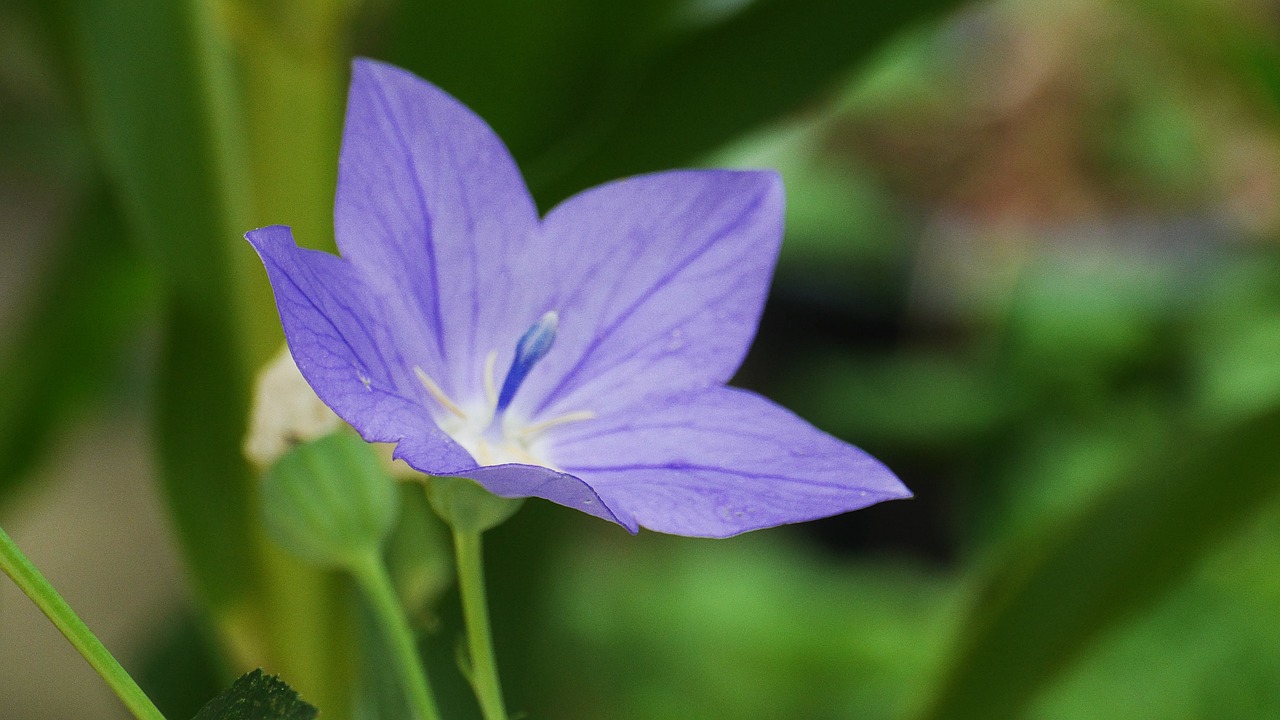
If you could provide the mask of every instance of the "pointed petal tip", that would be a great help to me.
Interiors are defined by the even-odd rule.
[[[290,226],[277,224],[256,228],[245,233],[244,237],[254,248],[260,251],[267,246],[285,245],[297,247]]]
[[[624,528],[629,533],[634,536],[639,534],[640,526],[638,522],[632,517],[628,516],[627,520],[615,519],[614,522]]]
[[[607,502],[635,515],[643,527],[656,532],[693,537],[722,538],[769,527],[809,521],[847,513],[890,500],[905,499],[913,494],[888,467],[867,453],[817,429],[789,411],[752,392],[733,388],[712,388],[660,406],[631,408],[625,419],[597,421],[577,435],[562,436],[556,460],[570,472],[592,484]]]
[[[914,492],[903,483],[901,479],[891,470],[886,466],[881,463],[879,467],[880,473],[884,475],[886,481],[880,484],[886,488],[874,492],[884,496],[879,502],[893,500],[904,500],[914,498]]]
[[[590,491],[592,498],[588,504],[577,506],[576,509],[620,526],[632,535],[638,534],[640,526],[634,516],[620,509],[616,509],[610,506],[591,485],[577,477],[566,473],[559,473],[574,479]],[[567,507],[574,507],[563,503]]]
[[[393,441],[392,459],[402,461],[413,469],[426,475],[463,475],[480,467],[466,450],[451,440],[441,453],[438,442],[431,456],[424,454],[424,446],[431,445],[405,436]],[[366,442],[388,442],[380,438],[366,436],[361,433]]]

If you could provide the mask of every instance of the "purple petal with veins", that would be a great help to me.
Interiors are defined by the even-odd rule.
[[[397,443],[396,456],[426,474],[467,476],[502,497],[540,497],[620,524],[682,535],[715,537],[836,514],[911,494],[883,464],[758,395],[724,386],[739,366],[755,333],[782,237],[783,193],[777,174],[765,171],[689,170],[650,174],[609,183],[569,198],[540,219],[508,150],[482,120],[443,91],[401,69],[361,59],[354,66],[339,168],[334,226],[342,258],[297,247],[287,227],[273,226],[247,234],[266,266],[291,352],[315,393],[368,440]]]

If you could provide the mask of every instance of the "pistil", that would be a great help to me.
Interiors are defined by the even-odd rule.
[[[486,355],[483,372],[484,405],[480,408],[468,403],[464,406],[448,396],[440,385],[419,366],[413,368],[415,374],[431,398],[454,419],[444,419],[441,427],[470,451],[480,465],[490,465],[514,462],[537,465],[547,465],[532,454],[532,443],[548,430],[564,424],[593,419],[596,413],[589,411],[570,412],[558,417],[527,424],[520,418],[507,418],[505,411],[533,367],[548,354],[554,342],[558,326],[558,314],[553,311],[546,313],[523,334],[516,343],[515,354],[499,392],[496,388],[495,375],[497,352],[493,350]]]
[[[545,314],[525,332],[517,342],[515,355],[499,393],[494,414],[495,424],[509,405],[517,391],[535,364],[547,355],[554,342],[558,325],[558,314],[554,311],[550,311]]]

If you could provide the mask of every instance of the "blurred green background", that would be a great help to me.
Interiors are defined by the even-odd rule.
[[[186,717],[238,673],[259,665],[281,674],[333,718],[397,717],[361,609],[345,579],[304,567],[266,540],[254,511],[256,475],[240,453],[254,374],[282,343],[268,286],[242,232],[267,223],[291,223],[304,245],[332,248],[332,197],[349,58],[360,53],[399,64],[444,87],[486,118],[511,147],[543,209],[577,190],[625,174],[689,165],[777,167],[788,185],[788,235],[758,340],[738,379],[889,463],[918,497],[836,518],[717,542],[639,535],[536,501],[488,537],[497,648],[511,706],[532,718],[903,718],[1277,718],[1280,704],[1280,6],[1267,0],[1104,0],[874,3],[839,0],[470,0],[8,0],[0,16],[0,519],[173,718]],[[0,591],[0,718],[125,717],[112,697],[10,585]],[[413,602],[451,719],[477,716],[453,662],[459,627],[439,527],[419,501],[389,548],[405,600]]]

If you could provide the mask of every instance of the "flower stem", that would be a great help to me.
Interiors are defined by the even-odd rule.
[[[481,532],[460,530],[455,527],[453,532],[460,591],[468,640],[471,667],[469,676],[478,699],[485,720],[507,720],[492,642],[484,580]]]
[[[164,720],[164,717],[147,696],[47,580],[20,550],[9,536],[0,527],[0,567],[49,619],[111,688],[121,701],[138,720]]]
[[[418,720],[440,720],[440,714],[427,679],[426,671],[417,647],[416,638],[397,596],[390,577],[380,556],[370,555],[367,559],[352,566],[351,571],[371,604],[374,616],[390,646],[393,662],[408,700]]]

